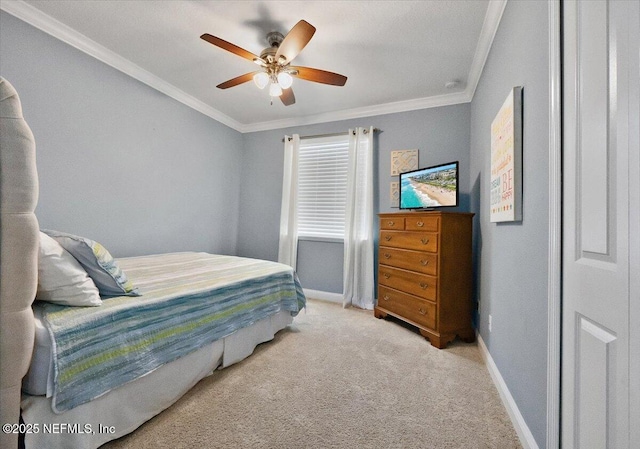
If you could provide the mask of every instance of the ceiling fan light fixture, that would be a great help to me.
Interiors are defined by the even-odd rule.
[[[282,71],[284,72],[280,72],[277,76],[278,83],[282,89],[287,89],[291,87],[293,80],[293,79],[289,73]]]
[[[271,83],[270,87],[269,88],[269,95],[272,97],[277,97],[281,96],[283,92],[281,86],[277,83]]]
[[[269,82],[269,75],[265,72],[260,72],[256,74],[255,74],[253,78],[253,79],[255,83],[258,88],[263,89],[266,87]]]

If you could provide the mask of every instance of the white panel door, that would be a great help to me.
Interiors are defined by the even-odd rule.
[[[638,63],[640,15],[637,1],[563,1],[563,258],[561,443],[563,448],[639,448],[637,402],[640,393],[635,365],[640,351],[636,335],[640,322],[630,322],[630,317],[638,317],[638,296],[637,279],[640,275],[637,234],[640,230],[638,223],[638,180],[640,173],[638,162]]]

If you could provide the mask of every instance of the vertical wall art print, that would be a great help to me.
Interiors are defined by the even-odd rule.
[[[401,173],[417,169],[418,167],[418,157],[419,153],[417,149],[413,150],[397,150],[391,151],[391,176],[396,176]]]
[[[399,182],[397,181],[392,181],[390,184],[390,207],[393,208],[399,208]]]
[[[522,96],[523,88],[519,86],[512,89],[493,121],[491,125],[490,208],[490,222],[522,221]]]

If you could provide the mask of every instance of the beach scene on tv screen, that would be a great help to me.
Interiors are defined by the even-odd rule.
[[[452,164],[429,169],[421,170],[401,177],[401,208],[426,208],[444,206],[456,206],[456,191],[457,187],[456,164]]]

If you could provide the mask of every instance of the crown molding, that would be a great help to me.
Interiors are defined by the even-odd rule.
[[[252,132],[261,131],[321,123],[338,121],[410,111],[466,103],[471,102],[466,91],[449,94],[410,100],[350,109],[279,120],[256,123],[242,126],[242,132]]]
[[[227,126],[239,131],[242,124],[174,86],[123,57],[94,41],[34,7],[20,0],[1,0],[0,9],[39,29],[106,64],[159,91],[195,110]]]
[[[1,0],[0,9],[20,19],[83,52],[213,119],[242,133],[261,131],[374,116],[452,105],[471,102],[481,75],[504,10],[507,0],[490,0],[468,78],[465,91],[455,93],[337,111],[279,120],[247,124],[241,123],[207,104],[188,94],[130,61],[21,0]]]
[[[470,69],[466,88],[466,92],[471,101],[473,98],[491,48],[495,35],[497,31],[505,8],[508,0],[490,0],[486,13],[479,39],[476,48],[473,61]]]

